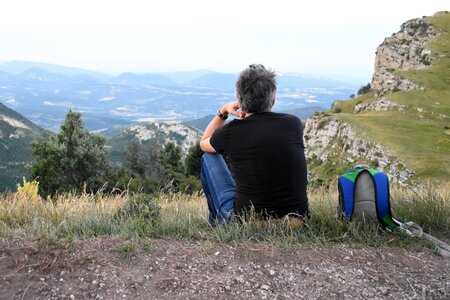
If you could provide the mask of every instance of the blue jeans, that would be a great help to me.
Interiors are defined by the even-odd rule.
[[[218,154],[205,153],[201,159],[201,181],[204,192],[206,196],[209,210],[209,224],[214,225],[217,223],[229,221],[233,211],[236,192],[236,188],[235,183],[227,166],[222,156]]]

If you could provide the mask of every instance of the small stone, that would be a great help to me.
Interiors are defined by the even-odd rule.
[[[237,283],[243,284],[245,281],[243,276],[241,275],[242,276],[237,276],[235,280],[236,280]]]
[[[213,255],[217,256],[221,253],[218,251]]]
[[[268,285],[263,285],[260,287],[262,290],[266,290],[266,291],[270,289],[270,286]]]
[[[97,285],[98,283],[98,281],[97,280],[93,280],[92,283],[93,285]]]
[[[74,298],[76,297],[72,294],[71,293],[70,298],[72,300],[76,299]]]
[[[276,272],[273,270],[269,270],[269,274],[272,276],[274,276]]]

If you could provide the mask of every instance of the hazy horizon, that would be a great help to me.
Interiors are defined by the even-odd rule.
[[[114,75],[124,72],[147,73],[162,73],[180,71],[208,70],[226,73],[237,73],[252,63],[261,63],[281,73],[305,74],[350,80],[369,81],[372,75],[376,48],[384,39],[400,29],[401,24],[410,19],[449,9],[450,4],[440,0],[421,1],[417,0],[379,1],[370,5],[354,0],[333,1],[319,0],[312,3],[300,3],[296,1],[280,0],[276,4],[270,1],[243,1],[232,0],[222,3],[200,0],[185,1],[173,0],[161,2],[136,0],[131,2],[98,0],[94,1],[18,0],[5,3],[0,14],[0,63],[13,60],[41,62],[97,71]]]

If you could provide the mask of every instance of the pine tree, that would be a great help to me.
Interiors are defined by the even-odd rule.
[[[200,177],[200,171],[201,157],[203,154],[203,152],[200,147],[200,143],[199,142],[192,146],[189,150],[185,160],[185,164],[186,174],[189,176],[194,176],[198,178]]]
[[[108,169],[108,154],[105,148],[105,139],[98,135],[89,133],[83,124],[80,113],[74,112],[70,110],[67,114],[64,122],[59,133],[50,136],[46,141],[32,143],[32,148],[33,154],[36,160],[32,166],[32,176],[38,180],[40,184],[40,192],[45,195],[54,195],[57,191],[61,192],[66,191],[81,191],[85,188],[89,191],[94,191],[100,188],[103,183],[104,176]]]

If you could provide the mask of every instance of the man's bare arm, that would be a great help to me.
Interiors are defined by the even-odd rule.
[[[210,143],[210,138],[216,129],[224,125],[225,121],[216,115],[207,127],[201,139],[200,143],[200,147],[202,151],[212,153],[216,153],[215,149],[214,149]],[[234,101],[224,105],[220,110],[222,115],[227,115],[231,114],[236,116],[242,119],[242,113],[237,111],[239,109],[239,105],[238,101]]]

